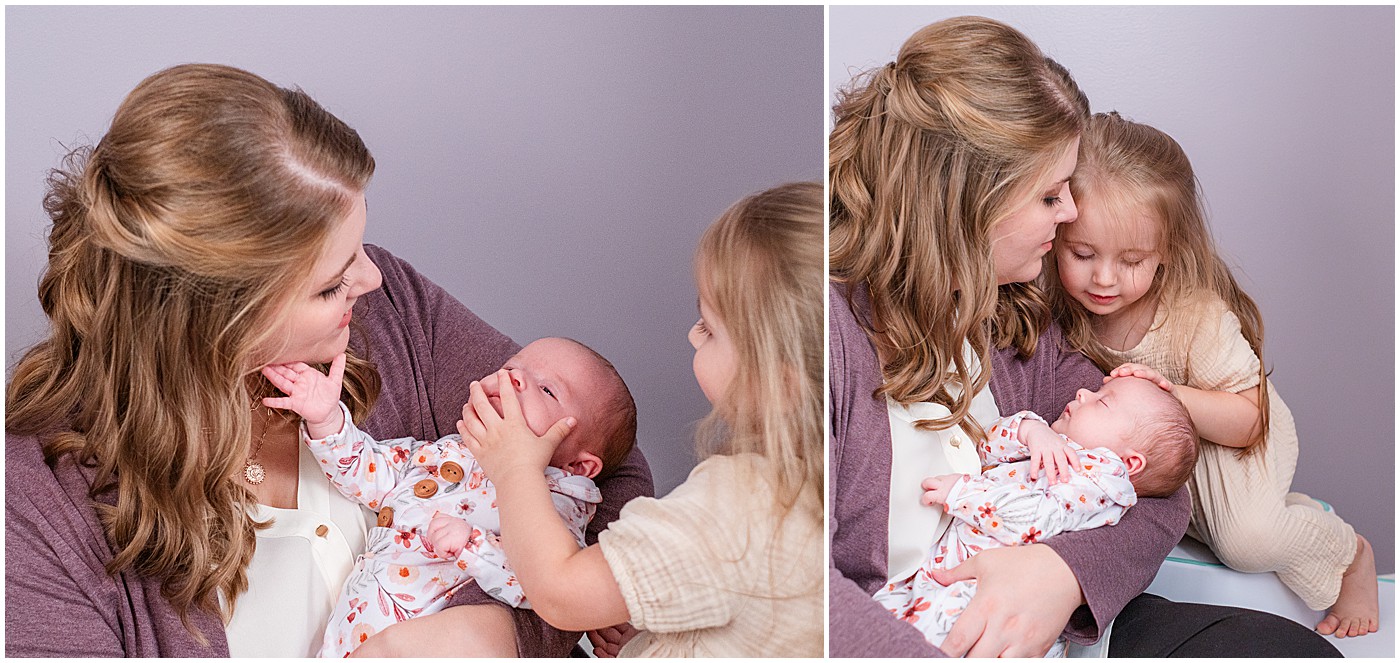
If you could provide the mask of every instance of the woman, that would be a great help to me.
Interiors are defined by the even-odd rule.
[[[1078,388],[1097,388],[1103,377],[1084,356],[1066,352],[1038,291],[1032,285],[1059,223],[1072,222],[1077,214],[1067,186],[1088,112],[1088,102],[1068,74],[1019,32],[989,19],[959,18],[928,25],[905,42],[897,59],[845,93],[838,107],[830,144],[831,222],[831,652],[833,656],[938,654],[915,629],[882,610],[869,596],[887,580],[912,572],[948,518],[920,505],[922,477],[953,472],[976,473],[980,465],[973,444],[993,418],[1027,408],[1053,420]],[[1062,631],[1074,642],[1093,642],[1123,610],[1112,640],[1114,655],[1165,655],[1175,651],[1267,653],[1243,634],[1273,616],[1138,597],[1185,528],[1190,505],[1183,490],[1167,499],[1142,499],[1116,527],[1061,535],[1039,544],[987,551],[939,577],[940,581],[978,578],[978,592],[943,644],[944,653],[957,656],[1040,656]],[[1270,642],[1295,657],[1322,641],[1300,626],[1274,617]],[[1224,649],[1192,649],[1217,644],[1224,630]]]
[[[46,205],[52,220],[49,265],[38,290],[51,333],[18,363],[8,388],[6,526],[7,654],[59,656],[307,655],[314,652],[334,595],[362,544],[370,515],[333,491],[297,439],[297,422],[256,405],[272,389],[257,375],[264,364],[291,361],[323,362],[350,346],[346,400],[357,420],[376,437],[436,437],[452,431],[470,381],[493,370],[519,348],[392,254],[361,244],[365,220],[364,190],[374,170],[373,160],[357,133],[298,90],[285,90],[244,71],[215,65],[182,65],[149,76],[124,100],[103,140],[52,175]],[[364,654],[453,655],[452,625],[460,620],[513,620],[520,655],[563,655],[578,637],[550,628],[528,611],[510,611],[479,591],[458,594],[456,608],[410,623],[437,636],[426,641],[391,629]],[[606,500],[589,529],[593,538],[630,498],[652,493],[646,462],[638,452],[601,486]]]

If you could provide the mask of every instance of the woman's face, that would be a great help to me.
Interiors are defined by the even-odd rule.
[[[712,406],[723,396],[735,374],[736,358],[732,340],[726,328],[702,295],[698,305],[701,317],[689,332],[688,339],[695,350],[693,368],[696,380]]]
[[[1069,180],[1077,164],[1079,138],[1075,139],[1042,183],[1037,183],[1036,197],[993,228],[992,252],[998,285],[1035,280],[1041,270],[1041,258],[1052,249],[1056,225],[1075,221],[1078,211],[1070,193]]]
[[[360,296],[381,287],[382,273],[367,257],[362,244],[366,220],[366,207],[363,194],[356,194],[350,213],[337,224],[312,271],[312,283],[299,285],[293,305],[272,339],[274,357],[270,364],[300,361],[310,363],[328,362],[347,348],[352,307]]]

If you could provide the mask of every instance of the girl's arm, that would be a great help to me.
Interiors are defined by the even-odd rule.
[[[627,621],[629,616],[621,591],[597,544],[581,549],[556,512],[543,471],[555,449],[576,423],[571,417],[556,423],[543,437],[537,437],[527,426],[514,390],[503,389],[500,396],[503,415],[497,415],[478,383],[471,384],[471,398],[463,408],[463,420],[457,424],[463,440],[496,486],[503,548],[534,611],[554,627],[567,630],[584,630],[609,626]]]
[[[1116,368],[1105,378],[1105,382],[1112,379],[1131,376],[1152,381],[1164,390],[1177,396],[1186,407],[1199,436],[1204,439],[1223,446],[1238,448],[1247,448],[1263,439],[1263,429],[1260,423],[1259,390],[1257,386],[1236,393],[1227,391],[1201,389],[1174,384],[1152,368],[1142,364],[1128,363]]]
[[[1263,429],[1260,425],[1259,388],[1254,387],[1238,393],[1201,390],[1179,384],[1171,390],[1185,405],[1201,438],[1220,445],[1238,448],[1247,448],[1263,440]]]

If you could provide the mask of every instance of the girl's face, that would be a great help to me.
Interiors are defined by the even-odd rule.
[[[1075,139],[1042,183],[1037,183],[1036,197],[993,228],[992,249],[997,285],[1035,280],[1041,271],[1042,259],[1052,248],[1057,224],[1074,222],[1078,214],[1068,183],[1077,165],[1079,138]]]
[[[301,285],[294,304],[271,341],[275,353],[269,365],[299,361],[314,363],[328,362],[347,348],[352,307],[360,296],[379,288],[382,282],[382,274],[366,255],[362,243],[366,220],[365,200],[363,194],[355,196],[350,213],[337,224],[312,271],[312,283]]]
[[[726,328],[702,295],[698,303],[701,319],[689,330],[688,339],[695,350],[693,368],[697,382],[712,406],[723,396],[734,376],[736,365],[736,354],[732,340]]]
[[[1061,283],[1068,294],[1095,315],[1112,316],[1129,309],[1142,298],[1151,286],[1161,258],[1158,248],[1159,224],[1156,218],[1139,205],[1126,206],[1127,213],[1115,214],[1089,201],[1083,201],[1078,222],[1061,229],[1056,244],[1056,259]]]

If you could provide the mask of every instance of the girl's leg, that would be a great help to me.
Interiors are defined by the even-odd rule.
[[[1181,657],[1217,658],[1256,657],[1301,658],[1342,656],[1325,638],[1297,623],[1276,615],[1240,608],[1190,603],[1177,603],[1155,595],[1143,594],[1128,603],[1115,620],[1110,638],[1109,653],[1110,657],[1142,657],[1146,658]]]
[[[1189,534],[1209,545],[1224,564],[1239,571],[1251,573],[1273,572],[1313,610],[1329,610],[1328,616],[1317,627],[1326,634],[1360,635],[1374,631],[1379,614],[1373,556],[1351,527],[1335,515],[1322,510],[1303,495],[1287,493],[1296,460],[1296,441],[1288,436],[1272,434],[1281,427],[1292,433],[1292,422],[1285,407],[1274,408],[1269,445],[1262,454],[1237,460],[1233,449],[1211,444],[1203,445],[1198,465],[1189,485],[1194,506]]]

